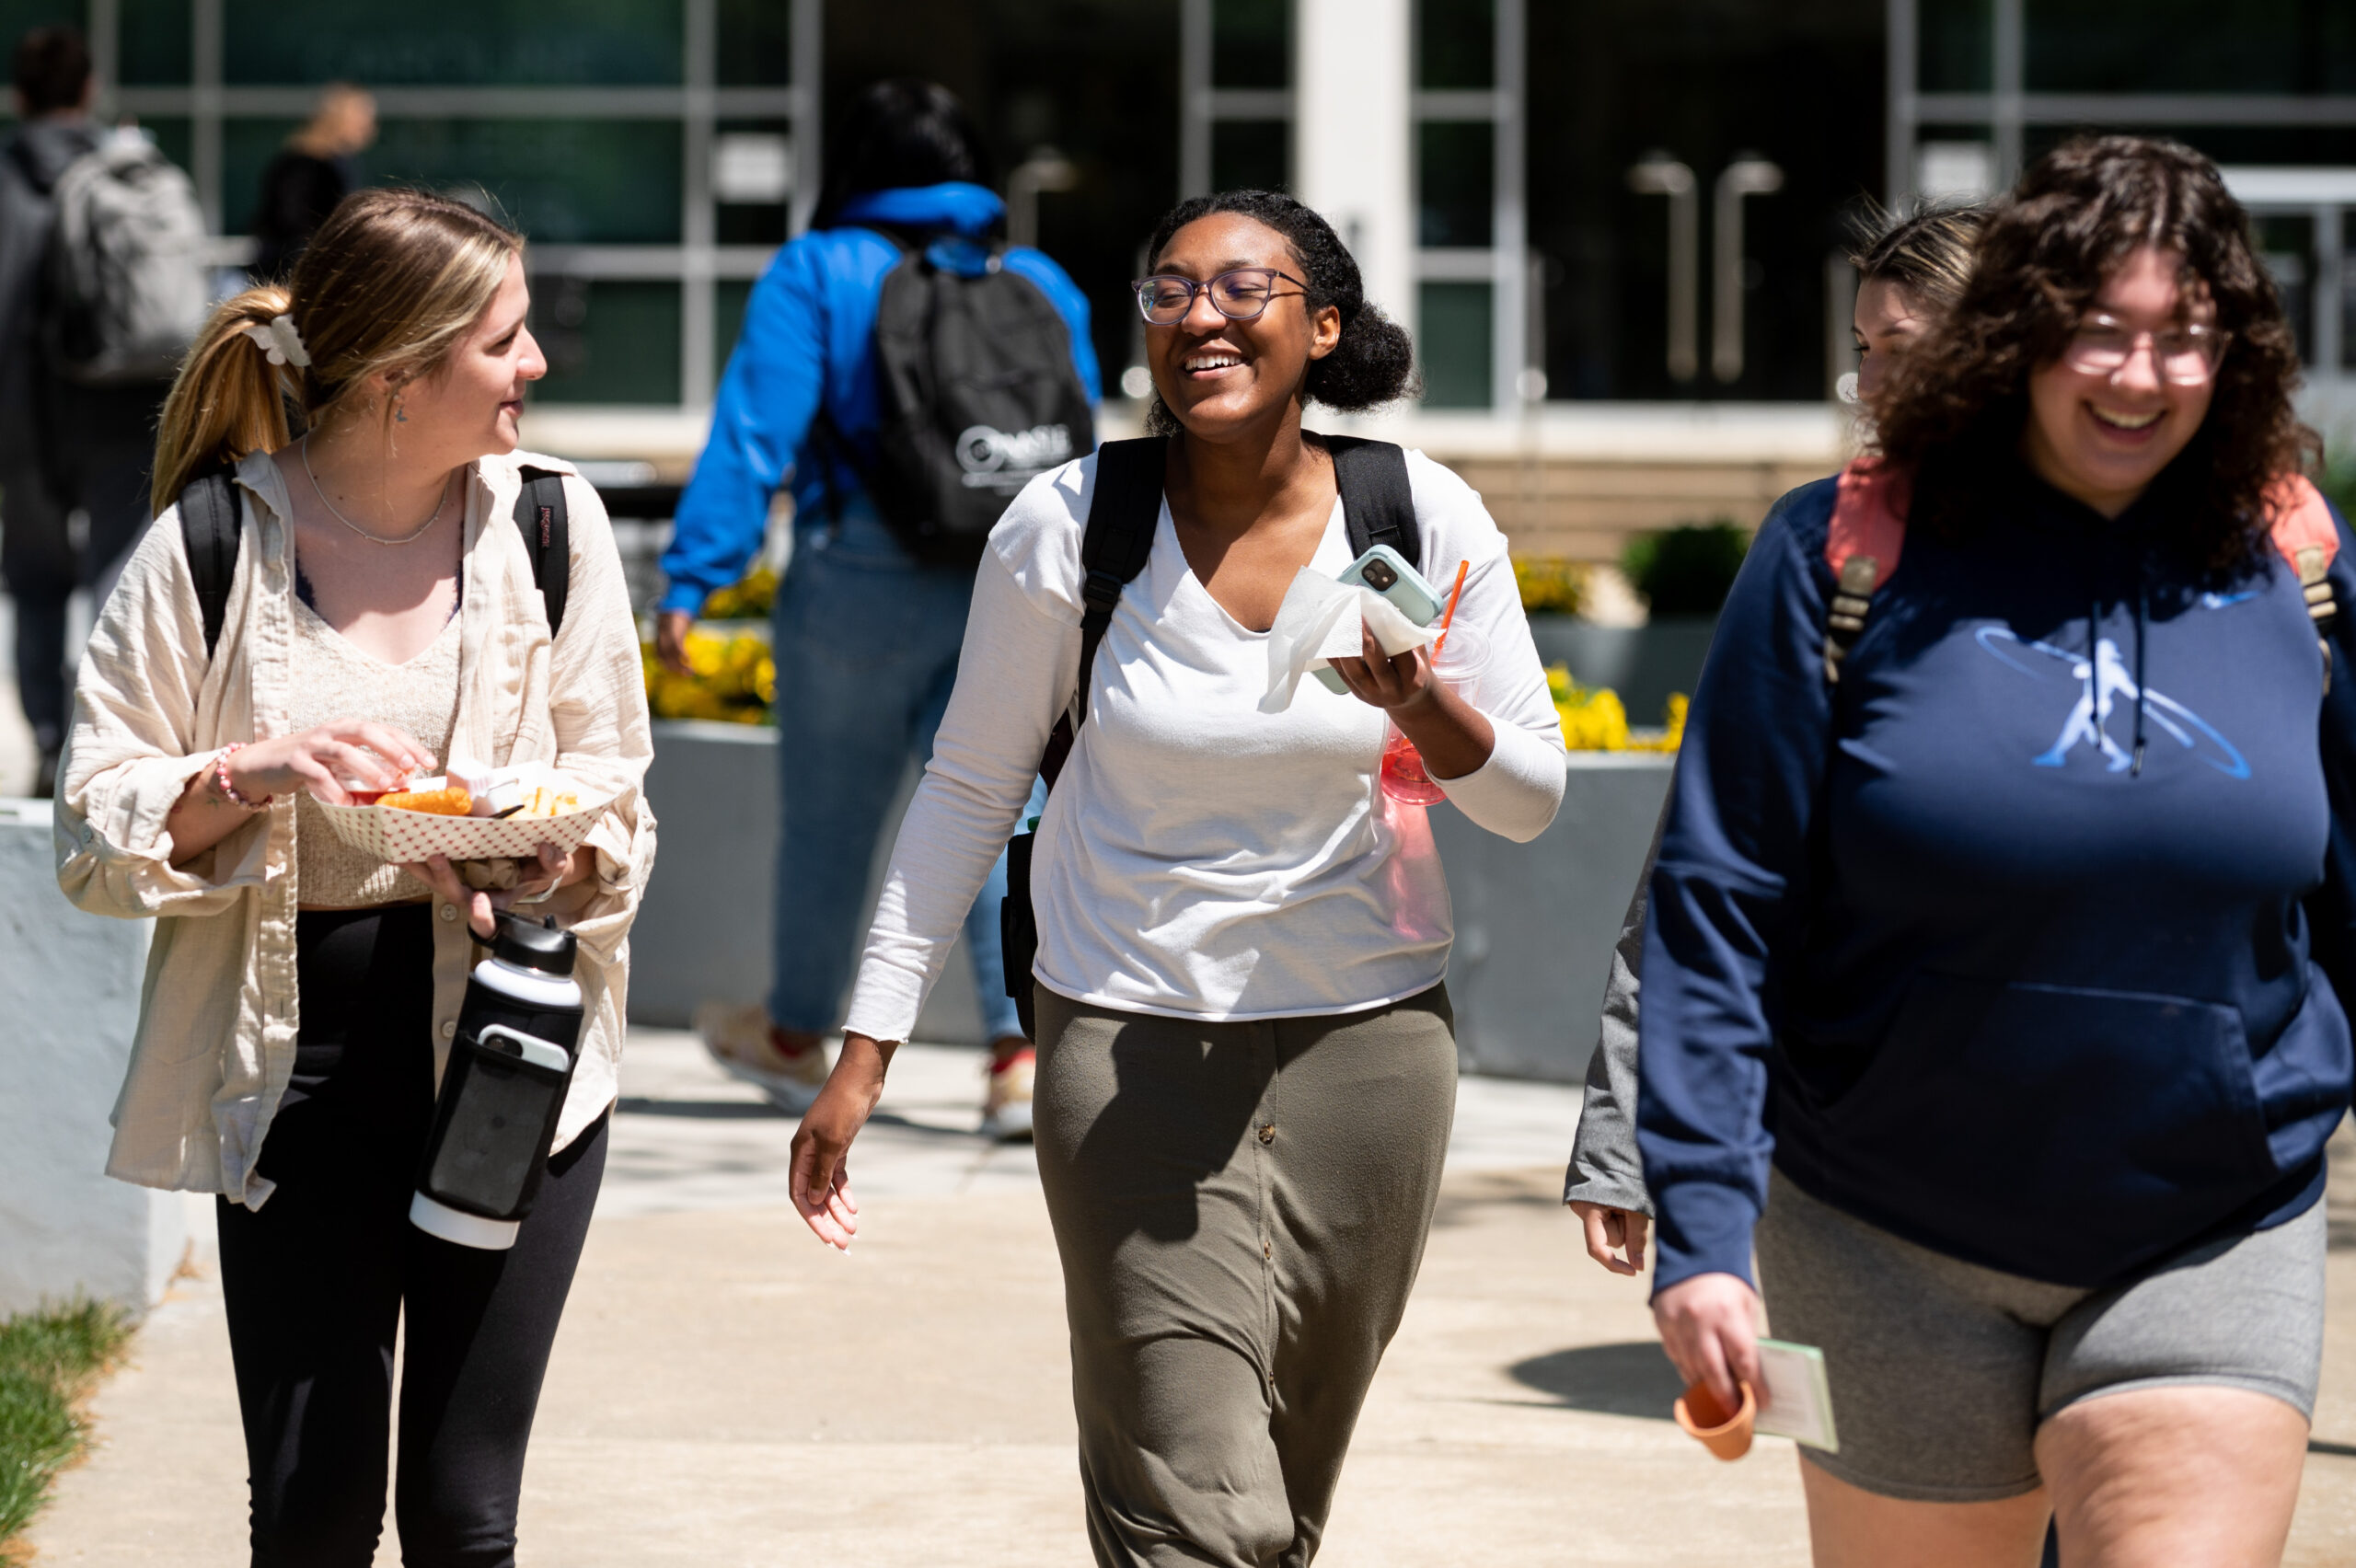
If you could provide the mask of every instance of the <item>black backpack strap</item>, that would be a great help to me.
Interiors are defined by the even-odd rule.
[[[560,628],[565,612],[570,573],[569,517],[562,474],[525,466],[518,470],[522,482],[513,513],[532,562],[534,580],[541,593],[552,639]]]
[[[1333,456],[1353,559],[1377,545],[1386,545],[1420,571],[1423,565],[1421,534],[1415,509],[1403,449],[1394,444],[1357,437],[1326,435],[1322,439]]]
[[[217,470],[194,479],[181,492],[178,502],[183,545],[202,617],[208,661],[216,650],[225,625],[226,609],[241,546],[240,510],[229,474]]]
[[[1086,721],[1093,661],[1125,586],[1141,572],[1150,554],[1161,503],[1167,441],[1163,436],[1105,443],[1098,450],[1094,487],[1081,548],[1084,606],[1078,677],[1072,708],[1057,719],[1039,769],[1052,790],[1076,740],[1078,724]]]

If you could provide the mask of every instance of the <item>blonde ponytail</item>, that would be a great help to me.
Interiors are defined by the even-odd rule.
[[[282,374],[247,330],[291,312],[288,290],[275,285],[252,288],[219,305],[193,343],[162,409],[151,491],[151,510],[159,516],[196,476],[216,466],[235,463],[254,451],[275,451],[290,440]]]
[[[500,222],[455,201],[414,190],[377,189],[356,192],[341,202],[310,240],[286,285],[252,288],[218,306],[189,353],[161,415],[152,493],[153,510],[159,515],[194,478],[214,467],[285,446],[294,435],[373,402],[391,427],[383,386],[433,375],[493,301],[524,242]],[[250,331],[289,316],[307,363],[272,364],[270,346]]]

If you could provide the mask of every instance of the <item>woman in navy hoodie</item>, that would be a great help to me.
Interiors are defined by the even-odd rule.
[[[2347,529],[2296,475],[2317,444],[2293,417],[2294,342],[2236,206],[2208,160],[2172,142],[2105,137],[2050,153],[1992,214],[1964,297],[1902,361],[1878,411],[1879,464],[1784,497],[1753,544],[1695,698],[1651,894],[1645,950],[1638,1136],[1659,1219],[1655,1313],[1672,1360],[1723,1399],[1757,1376],[1752,1249],[1778,1336],[1824,1348],[1841,1446],[1802,1465],[1819,1563],[2030,1564],[2051,1512],[2067,1562],[2178,1564],[2275,1562],[2291,1522],[2320,1366],[2324,1146],[2350,1102],[2349,847],[2339,811],[2356,777],[2356,676],[2328,608],[2356,603]],[[1881,568],[1837,580],[1833,564],[1864,537]]]

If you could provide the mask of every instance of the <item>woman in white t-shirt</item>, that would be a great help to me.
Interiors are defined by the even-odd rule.
[[[1357,266],[1323,219],[1285,195],[1245,190],[1184,202],[1161,224],[1138,294],[1167,455],[1151,554],[1121,595],[1089,674],[1088,710],[1040,824],[1035,859],[1038,1160],[1065,1270],[1089,1529],[1100,1563],[1304,1564],[1315,1551],[1358,1407],[1412,1286],[1435,1200],[1452,1113],[1456,1055],[1443,979],[1452,934],[1448,894],[1424,809],[1387,796],[1378,772],[1391,726],[1411,739],[1449,801],[1488,830],[1528,841],[1550,824],[1565,790],[1564,745],[1501,535],[1468,486],[1417,453],[1405,459],[1426,574],[1445,592],[1467,564],[1456,621],[1490,652],[1461,690],[1436,679],[1426,651],[1335,661],[1349,695],[1305,680],[1281,712],[1260,710],[1270,683],[1269,630],[1298,571],[1340,574],[1354,559],[1329,448],[1300,426],[1307,400],[1350,411],[1396,399],[1413,376],[1408,336],[1365,299]],[[981,563],[954,695],[895,849],[833,1074],[793,1141],[791,1196],[819,1238],[846,1248],[858,1228],[845,1158],[992,861],[1018,823],[1054,722],[1074,698],[1083,617],[1081,542],[1099,467],[1091,456],[1036,479],[1007,511]]]

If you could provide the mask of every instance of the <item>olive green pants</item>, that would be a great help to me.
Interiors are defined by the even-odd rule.
[[[1035,1125],[1039,1168],[1065,1276],[1086,1518],[1097,1562],[1107,1568],[1214,1564],[1221,1568],[1303,1568],[1315,1554],[1359,1408],[1409,1297],[1433,1213],[1453,1114],[1457,1057],[1444,986],[1354,1015],[1205,1023],[1092,1008],[1039,989]]]

